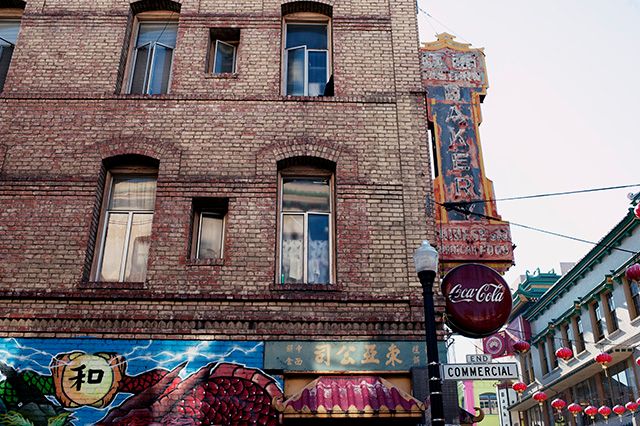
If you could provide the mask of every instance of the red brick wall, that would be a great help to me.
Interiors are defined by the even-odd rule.
[[[419,82],[415,11],[413,1],[336,1],[332,3],[335,98],[288,98],[280,96],[280,2],[202,0],[182,2],[170,94],[152,97],[117,94],[118,74],[130,13],[127,1],[48,0],[27,2],[18,43],[0,102],[0,295],[5,308],[0,314],[0,333],[13,335],[80,334],[144,336],[174,334],[182,336],[214,335],[218,338],[271,338],[299,336],[418,338],[422,335],[421,295],[410,257],[422,238],[434,239],[433,220],[424,213],[425,195],[431,188],[424,105]],[[281,291],[274,284],[276,253],[277,160],[306,155],[328,159],[336,163],[336,255],[338,288],[334,291]],[[130,153],[158,158],[160,166],[147,281],[143,286],[86,283],[86,272],[95,238],[95,216],[100,206],[102,161],[108,157]],[[224,261],[207,265],[188,263],[192,197],[227,197],[229,202]],[[237,77],[216,79],[204,73],[210,27],[241,27]]]

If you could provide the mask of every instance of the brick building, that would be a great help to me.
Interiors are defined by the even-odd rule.
[[[416,424],[424,407],[412,394],[411,369],[425,364],[421,291],[410,258],[422,239],[435,239],[433,219],[425,213],[425,196],[432,191],[424,97],[419,68],[416,14],[414,1],[321,0],[317,1],[127,0],[0,0],[0,188],[0,416],[19,416],[38,424],[56,416],[69,424],[193,424],[310,424],[317,421],[383,424],[393,415],[395,424]]]

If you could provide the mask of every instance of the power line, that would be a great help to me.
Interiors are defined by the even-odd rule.
[[[635,184],[621,185],[616,186],[602,187],[578,190],[557,192],[544,193],[531,195],[517,196],[503,198],[499,198],[478,200],[464,201],[452,203],[447,203],[453,205],[461,205],[459,206],[478,204],[495,202],[500,201],[508,201],[530,199],[550,197],[557,196],[578,194],[621,189],[636,187],[640,187],[640,182]]]
[[[638,254],[637,252],[612,246],[613,245],[604,244],[568,235],[546,230],[539,228],[514,222],[505,220],[492,216],[486,215],[481,213],[473,212],[457,203],[440,203],[436,201],[437,204],[443,207],[448,211],[451,210],[468,215],[471,215],[495,221],[497,221],[526,229],[551,235],[571,240],[590,244],[595,246],[627,253],[635,255]]]
[[[443,27],[451,34],[464,41],[469,44],[471,44],[470,42],[446,25],[433,16],[425,10],[420,7],[417,1],[416,3],[418,11],[422,13],[429,18],[430,18]],[[437,36],[438,31],[430,24],[436,33]]]

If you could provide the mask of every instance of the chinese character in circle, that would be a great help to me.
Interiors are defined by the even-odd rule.
[[[74,371],[78,374],[68,379],[73,382],[71,386],[76,388],[77,392],[81,390],[82,384],[86,383],[89,384],[100,384],[102,381],[104,375],[104,371],[97,369],[89,369],[87,374],[83,373],[86,368],[84,364],[70,370]]]

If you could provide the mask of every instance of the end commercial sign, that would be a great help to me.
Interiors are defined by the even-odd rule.
[[[442,380],[483,380],[518,379],[518,372],[517,363],[499,363],[476,364],[442,364]]]

